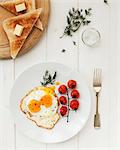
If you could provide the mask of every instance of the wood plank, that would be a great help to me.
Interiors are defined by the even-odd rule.
[[[73,68],[77,69],[77,64],[78,60],[77,57],[78,51],[78,47],[76,46],[74,46],[73,41],[76,41],[78,44],[78,34],[76,34],[72,37],[74,38],[68,37],[63,37],[61,40],[60,37],[63,33],[64,29],[66,25],[66,16],[68,13],[69,9],[70,9],[73,7],[77,7],[77,0],[70,0],[72,1],[66,0],[59,0],[61,1],[56,0],[52,0],[51,9],[51,14],[50,23],[48,27],[47,38],[47,61],[52,61],[56,62],[61,63],[70,67]],[[67,149],[72,150],[77,150],[78,148],[78,138],[77,136],[73,138],[66,142],[57,144],[47,144],[47,150],[59,150],[63,149],[63,150]],[[62,49],[65,49],[66,51],[65,53],[61,53]]]
[[[15,78],[17,78],[24,70],[33,65],[40,62],[44,62],[46,59],[46,33],[45,33],[40,42],[28,53],[21,57],[16,59],[15,62]],[[46,148],[46,144],[43,144],[32,140],[25,136],[16,129],[16,150],[45,150]]]
[[[10,91],[12,86],[14,75],[14,62],[12,61],[0,61],[0,105],[1,103],[0,108],[0,149],[3,150],[14,150],[15,141],[14,130],[14,123],[11,117],[9,109],[9,99]]]
[[[15,146],[14,139],[14,123],[12,119],[11,120],[11,116],[9,110],[5,108],[1,107],[0,108],[0,121],[1,119],[0,124],[0,149],[3,150],[14,150],[14,144]]]
[[[10,106],[9,105],[9,99],[10,91],[12,87],[14,79],[14,62],[13,60],[9,61],[5,61],[7,60],[3,61],[0,61],[0,73],[1,71],[0,80],[0,85],[1,95],[0,93],[1,99],[0,97],[2,105],[6,107]],[[5,100],[1,100],[3,99],[3,96]]]
[[[71,1],[67,0],[64,1],[62,0],[61,1],[53,0],[51,6],[51,14],[50,23],[48,28],[47,37],[47,61],[54,61],[60,63],[62,63],[71,67],[76,68],[77,68],[77,53],[78,47],[73,44],[73,41],[76,41],[76,44],[78,39],[78,34],[76,34],[72,37],[73,38],[64,36],[63,38],[60,38],[63,34],[66,24],[67,23],[66,16],[68,13],[69,9],[73,8],[71,7],[76,7],[77,9],[77,0],[76,1],[72,0]],[[65,53],[60,52],[64,49],[66,50]],[[59,16],[59,20],[58,18]]]
[[[119,119],[120,113],[120,108],[119,110],[120,103],[119,98],[120,100],[120,91],[119,93],[120,84],[119,86],[120,80],[119,78],[120,74],[120,59],[119,61],[120,53],[120,47],[119,43],[120,37],[120,27],[119,29],[120,21],[119,14],[120,12],[119,7],[120,1],[116,1],[116,3],[113,1],[112,0],[110,15],[110,35],[108,36],[112,37],[110,39],[109,46],[111,58],[110,72],[111,80],[110,93],[111,97],[110,102],[110,110],[109,129],[109,133],[110,139],[109,144],[112,149],[119,149],[120,147],[120,141],[119,143],[120,135],[119,125],[120,121]],[[116,16],[116,17],[113,16],[117,15]],[[112,130],[113,129],[115,130]]]
[[[93,9],[92,14],[93,12],[92,22],[90,26],[82,29],[81,30],[79,34],[81,40],[81,35],[83,31],[87,28],[93,27],[100,31],[101,35],[101,39],[100,43],[94,48],[91,48],[86,46],[82,43],[82,39],[79,45],[79,69],[82,73],[84,77],[88,80],[89,86],[91,87],[92,103],[92,108],[90,117],[88,122],[86,125],[85,129],[79,135],[79,145],[80,149],[95,148],[105,148],[107,149],[109,145],[109,138],[110,140],[109,134],[109,130],[110,130],[109,126],[110,110],[109,106],[111,105],[109,104],[110,98],[110,88],[111,84],[110,81],[111,79],[109,71],[110,67],[112,67],[111,60],[111,55],[110,51],[114,52],[109,47],[109,40],[107,39],[110,39],[109,30],[110,18],[109,14],[111,9],[102,3],[98,4],[99,3],[79,3],[79,6],[83,8],[91,8]],[[101,67],[103,71],[103,87],[101,92],[100,103],[101,123],[101,129],[97,130],[94,129],[93,124],[93,119],[95,111],[95,102],[96,102],[95,98],[95,94],[92,87],[93,71],[94,67]]]

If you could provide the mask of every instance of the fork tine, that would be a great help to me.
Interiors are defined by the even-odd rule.
[[[102,76],[101,78],[102,74],[102,70],[99,68],[95,68],[94,71],[93,84],[96,85],[101,85],[101,84]]]
[[[99,82],[100,78],[100,72],[99,68],[96,69],[97,73],[97,85],[99,85],[100,81]]]
[[[97,83],[97,69],[95,67],[94,72],[94,76],[93,81],[95,86]]]
[[[99,73],[98,68],[96,68],[96,82],[97,86],[98,84]]]
[[[101,86],[102,78],[102,69],[99,69],[99,83]]]
[[[96,69],[94,69],[94,73],[93,80],[93,84],[97,83],[96,82]]]
[[[102,74],[102,69],[99,69],[99,83],[101,86]]]

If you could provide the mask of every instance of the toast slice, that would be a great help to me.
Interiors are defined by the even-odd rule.
[[[35,2],[35,0],[13,0],[15,1],[12,0],[10,1],[0,2],[0,6],[1,6],[6,9],[10,12],[16,15],[19,15],[24,14],[31,11],[36,9]],[[18,12],[16,10],[15,5],[18,5],[22,3],[24,3],[26,7],[26,10]],[[37,22],[35,25],[35,27],[36,27],[42,31],[43,31],[42,23],[41,22],[39,18]]]
[[[6,33],[10,43],[10,50],[11,56],[13,59],[16,58],[17,55],[21,49],[26,39],[30,33],[32,29],[39,17],[41,13],[41,8],[39,9],[37,9],[25,14],[17,16],[10,18],[7,19],[3,21],[3,26],[4,30]],[[23,31],[21,35],[22,36],[16,36],[14,33],[14,32],[16,25],[21,25],[23,27]]]
[[[36,8],[35,5],[35,0],[13,0],[9,1],[6,1],[0,2],[0,6],[1,6],[6,9],[10,12],[16,15],[20,15],[26,13],[35,9]],[[16,11],[15,5],[22,4],[20,3],[25,3],[26,9],[26,10],[19,12]]]

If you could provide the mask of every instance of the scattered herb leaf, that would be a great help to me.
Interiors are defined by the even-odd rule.
[[[104,3],[107,4],[108,4],[108,0],[104,0]]]
[[[73,43],[76,47],[77,45],[77,44],[74,40]]]
[[[64,49],[63,48],[61,52],[64,53],[67,51]]]
[[[57,73],[56,71],[53,76],[50,74],[48,70],[46,70],[45,75],[43,77],[43,81],[41,83],[42,86],[47,86],[48,84],[52,84],[53,85],[56,79]]]
[[[84,26],[89,24],[91,21],[87,19],[91,16],[91,10],[92,10],[91,8],[83,10],[83,9],[80,10],[78,9],[73,8],[69,10],[67,17],[67,26],[65,27],[63,35],[59,38],[61,38],[65,35],[70,36],[72,36],[74,32],[76,32],[80,27],[82,25]]]

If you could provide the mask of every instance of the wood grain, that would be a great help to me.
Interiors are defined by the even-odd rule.
[[[10,50],[8,38],[7,39],[6,33],[5,33],[3,28],[2,25],[3,20],[5,20],[5,19],[13,16],[15,16],[3,8],[1,6],[0,8],[0,59],[9,59],[11,58],[10,54]],[[18,55],[19,56],[24,54],[30,50],[32,49],[32,48],[40,39],[41,38],[44,31],[41,31],[37,28],[35,26],[26,40],[21,50]],[[40,7],[44,9],[42,16],[41,14],[40,19],[42,22],[44,30],[45,30],[46,26],[47,26],[49,17],[50,9],[50,1],[48,0],[36,0],[36,8],[40,8]]]

